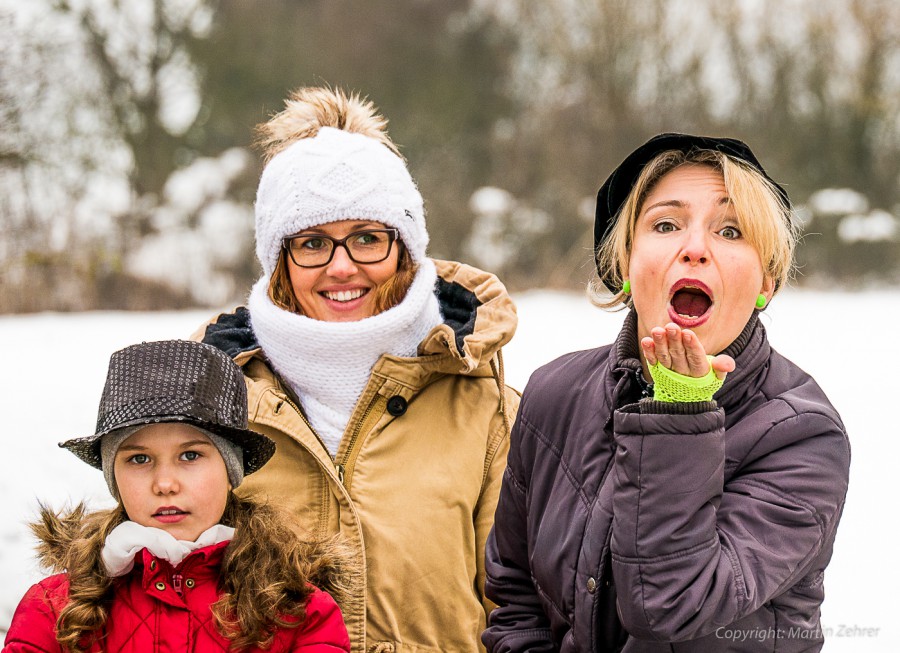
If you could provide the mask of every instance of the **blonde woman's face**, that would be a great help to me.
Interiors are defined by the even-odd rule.
[[[231,489],[224,460],[208,437],[200,431],[182,423],[173,422],[147,425],[126,439],[118,449],[114,463],[115,479],[123,505],[130,520],[142,525],[162,529],[180,540],[195,541],[200,534],[220,521]]]
[[[358,321],[376,314],[376,292],[397,273],[399,260],[399,245],[393,242],[387,259],[376,263],[356,263],[350,257],[346,248],[339,246],[335,248],[331,261],[322,267],[299,267],[291,258],[287,257],[288,272],[294,294],[305,316],[317,320],[339,322]],[[318,226],[302,231],[299,235],[309,236],[322,235],[341,240],[353,232],[372,229],[384,229],[385,225],[379,222],[360,220],[342,220]]]
[[[652,328],[672,322],[697,334],[707,353],[719,354],[738,336],[754,311],[757,297],[761,293],[771,299],[774,283],[765,276],[757,250],[743,237],[721,173],[712,167],[701,165],[684,165],[665,174],[648,195],[637,216],[628,273],[632,298],[638,318],[638,338],[648,336]]]

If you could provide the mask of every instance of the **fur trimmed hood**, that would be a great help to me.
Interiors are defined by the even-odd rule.
[[[41,505],[38,521],[30,524],[30,529],[38,541],[36,552],[40,566],[53,573],[67,572],[74,567],[88,565],[92,567],[99,564],[100,555],[106,539],[111,531],[125,520],[123,510],[119,507],[108,510],[90,512],[82,502],[69,511],[55,512],[45,505]],[[352,556],[348,548],[337,536],[321,541],[304,542],[301,549],[307,569],[308,582],[331,595],[340,606],[351,593],[347,580],[351,575]],[[243,501],[251,503],[256,510],[262,505],[244,497]]]

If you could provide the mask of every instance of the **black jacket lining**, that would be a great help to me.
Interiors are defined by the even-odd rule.
[[[458,351],[464,356],[464,338],[474,332],[477,310],[481,303],[473,292],[456,283],[449,282],[439,277],[436,283],[435,289],[444,323],[451,327],[455,334],[455,340]]]
[[[237,308],[233,313],[223,314],[218,317],[215,322],[208,325],[202,341],[218,348],[233,358],[244,352],[260,348],[251,326],[249,310],[243,306]]]

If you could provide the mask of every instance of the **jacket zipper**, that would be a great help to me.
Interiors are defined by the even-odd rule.
[[[348,462],[354,446],[361,432],[362,428],[372,411],[380,395],[376,395],[370,402],[366,408],[361,419],[358,422],[352,434],[345,454],[341,463],[334,460],[334,467],[340,483],[346,487],[345,481],[347,462]],[[294,408],[311,432],[316,438],[326,452],[328,452],[327,446],[315,430],[303,412],[293,401],[287,393],[284,393],[285,401]]]
[[[652,398],[654,392],[653,383],[649,383],[644,379],[642,367],[638,367],[633,373],[638,384],[641,390],[641,398]]]
[[[182,595],[182,580],[183,578],[181,574],[175,573],[172,577],[172,585],[175,592],[180,596]]]
[[[363,426],[374,408],[378,395],[376,395],[369,403],[361,418],[358,422],[352,434],[341,463],[336,464],[340,481],[346,488],[345,480],[346,467],[355,444],[361,432]]]

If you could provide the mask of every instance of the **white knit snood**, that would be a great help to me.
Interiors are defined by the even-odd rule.
[[[297,395],[308,420],[332,456],[336,455],[342,437],[358,400],[369,379],[373,366],[384,353],[406,358],[416,356],[418,345],[442,319],[434,288],[437,276],[433,261],[427,259],[422,262],[404,299],[397,305],[377,315],[354,322],[333,322],[316,320],[281,309],[272,303],[267,293],[269,279],[266,275],[253,286],[248,303],[252,328],[263,352],[273,368]]]
[[[157,558],[167,560],[173,567],[177,567],[191,552],[204,547],[233,539],[234,528],[216,524],[205,531],[194,541],[178,540],[168,532],[158,528],[145,526],[132,521],[125,521],[112,530],[106,539],[101,554],[101,558],[108,575],[113,578],[126,574],[133,568],[135,555],[145,548]]]

